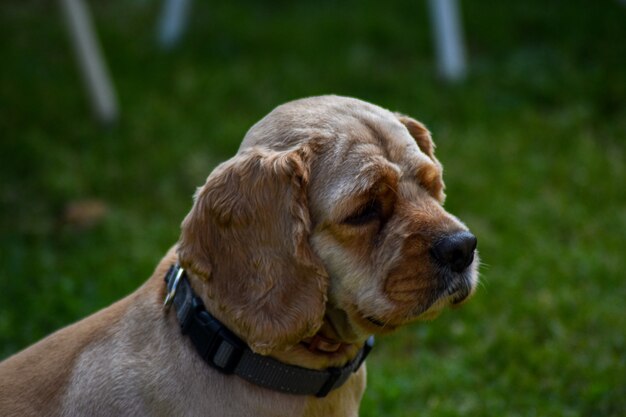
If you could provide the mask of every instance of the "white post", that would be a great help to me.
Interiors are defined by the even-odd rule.
[[[429,0],[429,5],[437,55],[439,71],[443,78],[450,81],[458,81],[465,77],[465,54],[462,36],[462,30],[459,17],[457,0]]]
[[[163,6],[162,12],[158,26],[158,41],[162,48],[170,49],[176,45],[180,39],[186,28],[190,6],[190,0],[165,0]]]
[[[82,0],[61,0],[61,4],[82,76],[88,91],[94,113],[99,121],[106,124],[114,123],[117,119],[118,113],[116,94],[108,73],[93,27],[89,14],[89,10]]]

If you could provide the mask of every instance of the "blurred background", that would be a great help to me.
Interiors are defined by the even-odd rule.
[[[418,118],[432,130],[447,183],[447,209],[462,218],[478,237],[482,260],[482,283],[474,299],[457,311],[448,311],[431,323],[416,324],[379,340],[368,363],[369,384],[361,411],[362,416],[623,416],[626,411],[626,166],[626,5],[620,1],[542,0],[513,1],[474,0],[459,3],[467,64],[465,76],[455,82],[444,81],[438,71],[429,4],[424,1],[284,1],[246,0],[192,2],[186,29],[177,45],[160,46],[156,36],[163,3],[149,0],[87,2],[119,105],[116,121],[104,124],[93,114],[59,2],[2,0],[0,14],[0,359],[126,295],[148,278],[159,259],[178,238],[180,222],[191,206],[193,193],[217,163],[231,157],[248,128],[277,105],[300,97],[331,93],[354,96]]]

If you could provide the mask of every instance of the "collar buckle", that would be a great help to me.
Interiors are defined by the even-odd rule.
[[[190,316],[191,318],[183,329],[183,333],[189,334],[196,348],[202,357],[219,371],[225,374],[232,374],[239,363],[246,349],[246,344],[229,330],[225,326],[212,316],[205,310],[196,309],[196,313]]]
[[[177,290],[179,284],[182,276],[184,273],[184,269],[181,267],[179,267],[176,272],[176,275],[174,279],[173,283],[169,289],[164,300],[163,307],[166,313],[168,312],[174,300]],[[167,275],[166,281],[169,288],[169,281],[168,279],[170,275],[175,269],[171,268]]]

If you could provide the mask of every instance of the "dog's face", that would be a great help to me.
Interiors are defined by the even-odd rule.
[[[382,117],[378,111],[370,115],[366,112],[361,123],[341,137],[340,147],[335,144],[314,164],[309,191],[309,206],[315,223],[310,242],[331,276],[329,295],[330,305],[337,308],[330,311],[336,329],[344,338],[388,331],[413,320],[434,318],[445,305],[460,303],[472,293],[476,282],[475,239],[461,222],[442,208],[444,198],[441,166],[434,156],[429,133],[422,125],[406,117]]]
[[[444,191],[441,166],[434,155],[434,146],[425,127],[412,119],[355,99],[325,96],[296,101],[279,107],[258,123],[248,132],[237,156],[217,168],[197,194],[195,207],[184,222],[179,251],[182,265],[205,279],[208,295],[215,300],[225,322],[243,337],[257,351],[266,352],[295,343],[316,333],[325,321],[343,342],[356,342],[373,333],[384,333],[413,320],[434,318],[446,305],[463,302],[474,290],[477,280],[476,239],[460,221],[443,209]]]

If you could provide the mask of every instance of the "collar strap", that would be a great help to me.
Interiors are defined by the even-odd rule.
[[[212,367],[224,374],[234,374],[256,385],[286,393],[302,395],[313,395],[324,398],[330,391],[339,387],[345,383],[352,373],[357,371],[374,345],[374,336],[369,338],[354,359],[341,368],[328,368],[324,370],[316,370],[285,364],[273,358],[255,353],[240,339],[207,311],[202,301],[193,291],[183,269],[178,265],[173,265],[166,275],[167,294],[164,307],[167,311],[173,304],[183,334],[188,335],[200,356]]]

